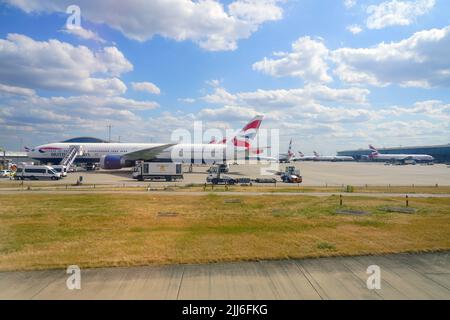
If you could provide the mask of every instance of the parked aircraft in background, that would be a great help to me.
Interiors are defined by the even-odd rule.
[[[250,143],[256,136],[263,120],[263,116],[258,116],[253,119],[240,131],[233,137],[225,139],[219,143],[212,144],[142,143],[110,143],[96,139],[98,141],[92,142],[80,142],[82,139],[43,145],[28,150],[28,156],[43,163],[49,163],[56,164],[74,162],[90,164],[100,163],[101,168],[108,169],[117,169],[133,166],[137,160],[168,162],[195,163],[224,163],[228,161],[244,160],[259,150],[252,149]]]
[[[332,162],[351,161],[355,161],[355,159],[353,157],[349,156],[323,156],[314,151],[314,161],[327,161]]]
[[[315,160],[315,156],[306,156],[300,151],[298,151],[299,156],[293,159],[293,161],[313,161]]]
[[[288,163],[294,159],[294,154],[292,151],[292,140],[291,138],[289,145],[288,152],[285,154],[280,154],[278,160],[281,163]]]
[[[411,163],[412,164],[419,162],[423,162],[425,163],[434,161],[434,157],[430,155],[418,154],[380,154],[376,148],[371,145],[368,146],[372,152],[368,157],[370,160],[379,161],[384,161],[399,162],[405,164]]]

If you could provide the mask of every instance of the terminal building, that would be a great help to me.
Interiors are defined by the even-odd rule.
[[[442,163],[450,163],[450,144],[445,145],[426,146],[408,147],[379,148],[378,151],[383,154],[424,154],[433,156],[435,158],[435,162]],[[371,150],[367,149],[360,149],[354,150],[342,151],[338,152],[338,156],[351,156],[355,158],[355,160],[361,160],[367,156],[371,154]]]

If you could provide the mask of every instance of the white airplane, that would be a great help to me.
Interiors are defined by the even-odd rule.
[[[372,160],[397,161],[405,163],[406,161],[421,162],[432,162],[434,161],[434,157],[430,155],[418,154],[380,154],[378,150],[370,144],[369,147],[372,152],[368,157],[371,161]]]
[[[279,154],[279,156],[278,161],[281,163],[288,163],[293,160],[295,155],[294,154],[292,151],[292,140],[291,138],[289,145],[288,152],[285,154]]]
[[[323,156],[314,151],[314,161],[328,161],[333,162],[350,161],[354,161],[354,158],[350,156]]]
[[[239,132],[235,136],[228,139],[224,139],[224,143],[208,144],[189,144],[171,143],[167,144],[157,143],[110,143],[99,140],[92,142],[81,142],[83,139],[58,143],[52,143],[39,146],[32,149],[27,148],[28,156],[43,163],[49,163],[58,164],[69,155],[75,153],[77,154],[73,161],[79,163],[84,163],[90,165],[100,162],[100,167],[104,169],[120,169],[124,167],[131,167],[139,160],[167,162],[192,163],[224,163],[228,161],[244,160],[255,151],[250,146],[250,140],[255,138],[262,122],[264,116],[258,116],[253,119]]]
[[[299,156],[293,159],[293,161],[314,161],[316,157],[314,156],[306,156],[300,151],[298,151]]]

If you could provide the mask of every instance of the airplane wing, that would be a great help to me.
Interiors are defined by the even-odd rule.
[[[124,155],[125,159],[128,160],[150,160],[154,158],[160,153],[166,149],[175,145],[177,144],[166,144],[160,146],[144,149],[128,153]]]

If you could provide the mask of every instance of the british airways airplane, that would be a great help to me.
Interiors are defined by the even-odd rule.
[[[243,160],[248,159],[251,154],[255,152],[251,147],[250,141],[256,137],[262,122],[264,116],[256,116],[239,132],[235,136],[228,139],[223,139],[224,143],[214,144],[183,144],[171,143],[167,144],[157,143],[110,143],[98,139],[88,138],[80,138],[57,143],[52,143],[38,146],[31,149],[27,149],[29,157],[44,163],[59,164],[72,153],[75,153],[73,161],[77,163],[84,163],[90,165],[99,163],[101,168],[106,169],[119,169],[133,166],[137,160],[167,162],[190,163],[224,163],[228,161]]]
[[[355,161],[355,159],[353,157],[349,156],[324,156],[319,154],[318,152],[314,151],[314,161],[323,161],[336,162],[340,162]]]
[[[381,154],[374,146],[370,145],[369,146],[369,147],[372,152],[368,157],[371,161],[372,160],[395,161],[404,162],[408,160],[416,162],[432,162],[435,160],[433,156],[429,155],[419,154]]]

